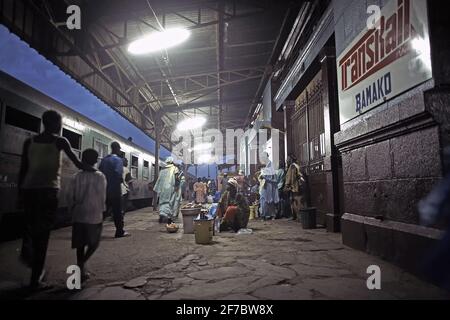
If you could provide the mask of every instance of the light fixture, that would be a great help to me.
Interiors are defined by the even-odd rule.
[[[186,29],[182,28],[172,28],[159,32],[155,32],[134,41],[128,46],[128,51],[131,53],[136,55],[149,53],[169,48],[177,45],[187,40],[190,35],[190,31]]]
[[[206,118],[202,117],[196,117],[192,118],[188,118],[182,121],[177,124],[177,130],[182,131],[184,131],[196,129],[202,127],[206,122]]]
[[[188,150],[189,152],[196,151],[206,150],[212,148],[212,144],[210,143],[203,143],[201,144],[195,145],[194,148],[189,148]]]
[[[430,42],[426,39],[419,36],[415,37],[417,38],[412,39],[411,43],[413,48],[416,52],[424,67],[429,71],[432,69],[431,58],[431,51],[429,43]]]
[[[212,162],[212,158],[210,154],[203,154],[198,157],[198,163],[201,164],[208,164]]]

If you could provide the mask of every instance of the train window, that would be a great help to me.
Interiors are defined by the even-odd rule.
[[[131,174],[132,178],[138,179],[138,157],[136,156],[131,155]]]
[[[151,169],[151,181],[154,181],[155,179],[155,166],[152,162]]]
[[[5,115],[5,123],[19,128],[37,133],[40,133],[40,128],[41,122],[40,118],[34,116],[25,112],[21,111],[7,105]]]
[[[64,137],[68,140],[73,150],[74,149],[78,155],[79,156],[81,155],[81,151],[82,135],[79,134],[73,131],[63,128],[62,135]]]
[[[94,143],[93,148],[97,151],[99,155],[99,159],[101,159],[107,156],[108,154],[108,145],[98,140],[94,140]]]
[[[147,180],[149,179],[149,162],[145,160],[144,159],[143,166],[143,177],[146,181]]]

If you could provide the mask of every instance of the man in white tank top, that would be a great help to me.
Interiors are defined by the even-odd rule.
[[[25,212],[25,229],[22,248],[21,258],[23,262],[32,268],[30,286],[32,290],[48,288],[43,282],[45,259],[51,230],[52,230],[58,205],[58,194],[60,187],[61,151],[63,150],[72,162],[80,169],[93,170],[82,164],[72,150],[69,142],[66,138],[59,136],[62,125],[61,115],[57,111],[49,110],[44,113],[42,117],[44,131],[40,134],[29,139],[24,143],[21,166],[19,174],[19,198],[23,199]]]

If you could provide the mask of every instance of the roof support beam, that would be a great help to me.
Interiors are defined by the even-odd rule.
[[[224,80],[231,77],[231,75],[236,75],[242,77],[246,77],[248,74],[257,73],[263,74],[265,70],[266,66],[256,66],[254,67],[244,68],[240,68],[227,70],[223,70],[219,72]],[[183,75],[175,76],[168,78],[166,78],[151,80],[150,83],[163,81],[168,80],[172,81],[177,80],[182,80],[189,79],[187,80],[198,78],[203,78],[204,82],[206,82],[206,77],[214,77],[215,79],[219,78],[217,77],[218,72],[214,71],[215,72],[209,72],[194,74]]]
[[[263,76],[260,74],[257,75],[251,76],[232,81],[226,81],[222,78],[222,83],[219,85],[215,84],[208,87],[204,87],[199,89],[188,91],[188,88],[180,88],[182,93],[177,95],[177,98],[180,100],[192,99],[193,102],[205,96],[207,96],[216,92],[221,92],[223,88],[245,82],[251,80],[258,80]],[[166,102],[174,99],[169,95],[165,96],[161,96],[156,98],[158,99],[152,101],[152,100],[143,103],[140,105],[145,105],[157,102],[157,101],[162,102]],[[181,106],[184,103],[180,103]]]
[[[120,87],[116,85],[115,81],[98,66],[95,58],[89,58],[83,48],[80,48],[70,33],[65,32],[50,20],[46,13],[32,1],[28,0],[23,0],[33,13],[33,21],[40,21],[42,25],[46,24],[46,26],[54,32],[54,37],[58,39],[62,43],[72,52],[86,63],[87,66],[98,76],[99,80],[103,81],[105,85],[109,86],[112,90],[113,94],[109,96],[102,96],[104,92],[98,92],[97,88],[93,87],[83,79],[77,77],[75,79],[79,81],[93,93],[98,96],[107,104],[118,111],[122,116],[126,118],[135,125],[140,128],[148,124],[152,124],[153,120],[148,117],[130,98]],[[132,106],[130,111],[124,111],[127,109],[118,108],[118,102],[117,97],[119,97],[128,104]],[[83,36],[89,38],[92,34],[84,32]],[[25,30],[17,30],[17,26],[15,32],[19,34]],[[57,41],[53,41],[55,52]],[[132,108],[137,111],[134,113],[130,112]],[[65,69],[68,66],[62,65]],[[54,61],[58,64],[58,60]],[[50,48],[45,51],[46,53]],[[111,33],[107,33],[111,36]],[[81,36],[81,34],[76,35]],[[119,66],[116,62],[115,64]]]
[[[180,112],[180,111],[193,109],[210,107],[215,108],[219,107],[219,103],[215,98],[214,100],[204,101],[197,103],[186,104],[181,106],[173,105],[164,106],[164,107],[161,111],[164,113],[173,113]],[[223,105],[231,105],[250,104],[251,100],[251,98],[241,98],[237,99],[233,99],[221,101]]]
[[[235,8],[232,13],[225,13],[223,3],[218,10],[211,6],[206,6],[203,4],[199,4],[196,8],[180,10],[173,9],[173,10],[163,12],[162,17],[163,21],[165,21],[168,14],[173,14],[190,23],[191,25],[185,28],[192,30],[217,25],[225,22],[229,22],[236,19],[249,17],[263,13],[266,9],[260,7],[256,7],[252,10],[246,10],[241,13]],[[103,47],[101,49],[109,50],[121,46],[126,46],[130,43],[130,39],[120,37],[108,30],[107,31],[120,41]],[[154,26],[149,22],[145,20],[145,17],[140,17],[136,14],[133,14],[133,19],[129,19],[125,21],[135,21],[143,24],[156,31],[160,31],[160,29]],[[206,11],[205,9],[216,11],[218,16],[215,20],[204,22],[200,22],[206,20],[201,16],[202,10]],[[188,11],[194,11],[198,12],[197,22],[187,17],[182,13]],[[218,19],[222,15],[222,20]],[[221,4],[222,0],[217,1]]]

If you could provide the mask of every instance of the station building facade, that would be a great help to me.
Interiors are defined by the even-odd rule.
[[[283,66],[275,66],[272,78],[272,108],[283,114],[284,122],[277,128],[285,134],[284,155],[294,153],[308,175],[309,193],[309,205],[317,208],[317,220],[331,232],[342,232],[343,244],[381,257],[413,272],[417,272],[417,263],[441,235],[444,224],[439,222],[430,227],[421,226],[417,203],[427,195],[446,172],[445,151],[450,145],[450,51],[447,36],[450,31],[444,3],[440,1],[412,0],[369,1],[364,0],[340,0],[304,4],[291,33],[298,36],[284,47],[295,47],[287,57],[280,57]],[[373,16],[368,9],[373,4],[381,9],[380,16]]]

